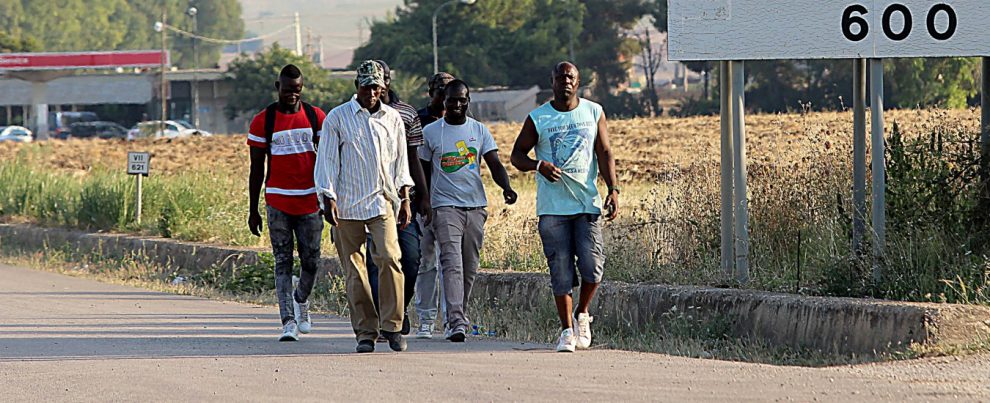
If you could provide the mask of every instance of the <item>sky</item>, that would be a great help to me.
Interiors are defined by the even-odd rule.
[[[325,66],[337,68],[346,66],[351,60],[352,51],[369,37],[368,21],[385,19],[389,13],[393,13],[396,7],[404,3],[400,0],[241,0],[246,31],[257,36],[264,35],[277,31],[293,23],[295,11],[300,14],[303,47],[308,41],[315,49],[318,44],[318,37],[322,37],[325,56]],[[295,48],[294,30],[290,29],[273,37],[271,41],[276,41],[286,47]]]

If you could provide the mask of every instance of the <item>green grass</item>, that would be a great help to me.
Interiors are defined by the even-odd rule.
[[[171,176],[152,176],[145,179],[143,185],[142,223],[135,223],[136,178],[114,170],[97,168],[83,175],[74,175],[43,168],[27,153],[22,153],[15,158],[0,162],[0,216],[25,218],[42,225],[75,228],[93,231],[118,231],[175,238],[182,240],[212,242],[243,246],[257,246],[260,240],[251,236],[246,229],[247,200],[245,186],[239,178],[208,173],[192,172]]]
[[[990,231],[971,222],[977,215],[972,174],[972,136],[966,133],[939,133],[913,140],[892,136],[890,176],[898,178],[889,182],[886,274],[878,284],[871,281],[870,262],[854,256],[850,248],[851,177],[847,152],[809,157],[810,164],[790,166],[754,162],[750,167],[750,283],[741,286],[724,277],[719,267],[719,171],[716,165],[694,164],[681,168],[678,173],[623,184],[621,218],[604,226],[606,260],[605,279],[629,282],[731,287],[816,295],[889,298],[896,300],[990,304]],[[245,176],[195,171],[150,176],[144,183],[143,222],[135,224],[135,178],[104,167],[79,174],[45,168],[43,149],[25,146],[18,155],[0,161],[0,220],[24,220],[42,225],[167,237],[180,240],[268,248],[268,236],[252,237],[246,227],[248,201]],[[514,177],[513,185],[520,195],[517,205],[507,206],[485,173],[490,207],[481,264],[488,270],[547,271],[537,227],[534,181],[530,175]],[[334,254],[327,228],[323,238],[324,255]]]

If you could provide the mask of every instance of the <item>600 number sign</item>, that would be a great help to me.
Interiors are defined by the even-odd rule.
[[[912,31],[913,25],[913,17],[911,12],[905,4],[893,3],[885,9],[882,16],[882,28],[886,37],[894,41],[902,41],[908,38]],[[950,39],[955,33],[958,22],[955,10],[947,4],[941,3],[935,5],[928,10],[926,22],[928,34],[936,40],[943,41]],[[864,5],[856,4],[848,7],[844,10],[842,20],[842,30],[845,37],[849,40],[855,42],[861,41],[869,35],[870,29],[869,22],[863,17],[870,12]],[[890,23],[895,14],[899,14],[904,20],[903,28],[896,32]],[[948,25],[941,32],[936,25],[936,18],[943,13],[948,19]],[[859,31],[853,32],[853,26],[857,27]]]

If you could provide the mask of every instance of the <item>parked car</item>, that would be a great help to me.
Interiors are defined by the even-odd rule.
[[[11,142],[29,142],[33,141],[33,133],[26,128],[19,126],[0,126],[0,142],[10,141]]]
[[[98,115],[93,112],[49,112],[49,128],[52,138],[62,139],[66,139],[70,134],[72,124],[80,122],[92,122],[99,121]]]
[[[140,138],[175,138],[195,136],[213,136],[209,132],[189,127],[177,121],[168,120],[164,122],[164,133],[162,126],[162,121],[151,121],[138,123],[132,129],[127,132],[127,137],[128,141]]]
[[[93,138],[110,139],[117,138],[122,139],[126,138],[128,130],[124,127],[114,122],[104,121],[98,121],[94,122],[81,122],[73,123],[70,127],[70,133],[68,137],[73,138]]]
[[[207,131],[198,129],[193,125],[189,122],[185,120],[173,120],[178,124],[188,130],[191,130],[192,135],[204,136],[209,137],[213,134]]]

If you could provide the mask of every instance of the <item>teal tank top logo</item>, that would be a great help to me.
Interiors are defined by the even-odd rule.
[[[554,184],[537,172],[537,215],[550,215],[601,214],[602,200],[597,188],[598,164],[594,149],[598,133],[598,122],[603,114],[602,107],[594,102],[581,98],[577,108],[568,112],[558,111],[548,102],[532,112],[530,116],[536,127],[539,138],[536,148],[537,159],[551,162],[563,172],[562,179]]]

